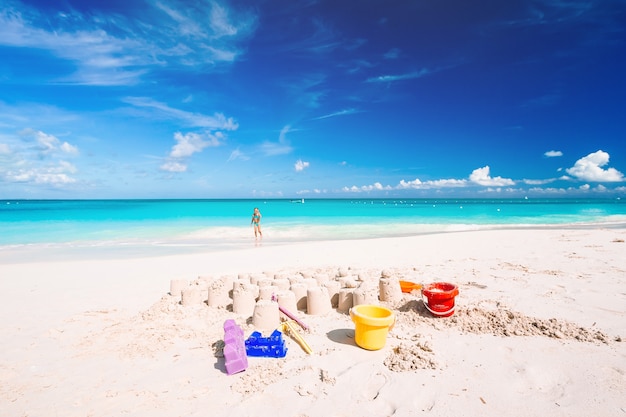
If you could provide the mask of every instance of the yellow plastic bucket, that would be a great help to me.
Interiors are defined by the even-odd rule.
[[[355,343],[362,348],[369,350],[379,350],[385,346],[387,335],[395,322],[395,315],[390,309],[376,305],[358,305],[350,308],[350,315],[352,320],[355,324]]]

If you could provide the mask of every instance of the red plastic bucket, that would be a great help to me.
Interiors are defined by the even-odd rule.
[[[429,283],[422,288],[422,296],[424,305],[434,316],[441,317],[448,317],[454,314],[455,306],[455,298],[459,293],[458,286],[450,283],[442,282]]]

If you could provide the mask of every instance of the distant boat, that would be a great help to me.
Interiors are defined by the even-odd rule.
[[[293,203],[299,203],[304,204],[305,202],[304,198],[300,199],[294,199],[290,200],[292,204]]]

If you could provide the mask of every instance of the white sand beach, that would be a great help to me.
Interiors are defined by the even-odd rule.
[[[270,241],[248,248],[218,252],[131,259],[41,260],[35,255],[27,262],[14,263],[5,259],[0,265],[0,280],[3,298],[0,304],[0,415],[5,416],[253,416],[471,416],[626,416],[626,229],[552,229],[474,231],[399,238],[272,245]],[[248,358],[247,370],[231,375],[226,374],[222,352],[225,320],[234,319],[248,337],[255,329],[250,317],[233,313],[232,306],[182,305],[179,297],[169,295],[171,280],[182,279],[203,287],[216,280],[287,279],[361,285],[378,290],[382,271],[391,278],[424,283],[443,281],[459,285],[455,314],[449,317],[433,317],[424,307],[420,293],[405,294],[392,302],[375,300],[393,311],[396,321],[381,350],[369,351],[356,345],[351,315],[335,309],[320,315],[295,313],[310,329],[301,333],[313,351],[308,355],[292,338],[285,336],[288,352],[284,358]],[[28,259],[29,250],[26,246],[16,259]]]

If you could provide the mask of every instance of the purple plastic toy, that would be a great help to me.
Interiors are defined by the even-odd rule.
[[[243,330],[237,325],[233,319],[229,319],[224,322],[224,341],[225,345],[223,351],[225,359],[225,365],[227,374],[230,375],[243,371],[247,368],[248,364],[244,339],[243,334]]]

